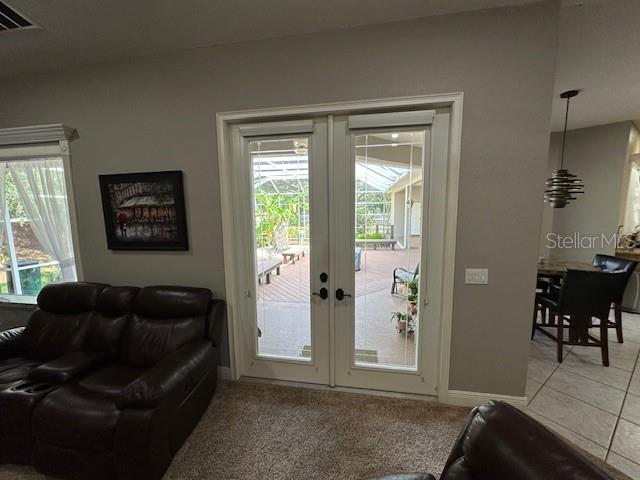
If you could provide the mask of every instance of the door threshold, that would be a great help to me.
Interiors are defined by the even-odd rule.
[[[365,395],[393,398],[414,400],[428,402],[438,402],[438,397],[433,395],[426,395],[396,392],[381,390],[337,386],[333,387],[326,385],[300,382],[270,379],[242,376],[238,382],[264,384],[304,388],[325,391],[341,392]]]

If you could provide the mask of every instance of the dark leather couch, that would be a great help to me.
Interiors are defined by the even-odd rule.
[[[514,407],[503,402],[491,401],[486,404],[476,408],[472,412],[466,425],[454,445],[440,478],[442,480],[504,480],[508,479],[529,480],[613,480],[608,475],[596,467],[567,443],[533,419]],[[383,477],[379,480],[436,480],[432,475],[424,473],[410,473]]]
[[[156,479],[161,477],[207,407],[216,389],[218,357],[216,347],[226,312],[224,301],[213,300],[208,289],[180,287],[119,287],[88,283],[69,283],[46,286],[38,297],[38,306],[25,327],[0,333],[0,462],[33,463],[39,471],[60,477],[102,479]]]

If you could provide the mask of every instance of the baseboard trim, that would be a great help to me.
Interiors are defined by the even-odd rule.
[[[523,397],[478,392],[474,392],[453,390],[449,390],[448,393],[447,403],[453,405],[469,407],[473,407],[485,403],[490,400],[498,400],[503,401],[521,409],[527,408],[527,396],[521,396]]]
[[[218,379],[223,380],[231,380],[231,367],[219,366],[218,369]]]
[[[498,400],[503,401],[521,409],[525,409],[527,405],[527,396],[522,397],[488,393],[453,390],[449,390],[446,401],[440,400],[441,402],[458,406],[472,407],[483,404],[490,400]],[[243,377],[242,380],[249,382],[264,383],[334,391],[341,391],[353,393],[360,393],[372,395],[384,396],[432,401],[437,399],[431,396],[404,394],[382,391],[369,390],[338,387],[332,387],[321,385],[280,381],[267,379],[249,378]],[[221,380],[232,380],[230,367],[218,366],[218,378]]]
[[[328,385],[300,382],[244,376],[240,378],[239,382],[264,384],[284,386],[326,391],[350,393],[364,395],[376,396],[430,402],[437,402],[437,396],[419,394],[403,393],[381,390],[365,389],[361,388],[336,386],[332,387]]]

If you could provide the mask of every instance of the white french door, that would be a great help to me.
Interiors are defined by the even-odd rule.
[[[249,241],[243,242],[246,255],[238,260],[243,272],[246,291],[244,318],[242,325],[242,374],[247,376],[323,384],[329,384],[329,291],[327,278],[329,253],[328,211],[327,118],[309,120],[235,126],[231,132],[235,151],[237,174],[233,176],[242,180],[237,190],[241,196],[237,206],[240,211],[237,225],[243,230],[238,237]]]
[[[244,283],[239,341],[235,345],[241,350],[239,370],[245,376],[349,387],[434,395],[437,391],[442,285],[444,222],[446,187],[446,142],[439,142],[445,151],[435,149],[432,141],[435,110],[392,113],[325,116],[300,120],[236,125],[230,129],[235,182],[234,228],[245,253],[237,258],[238,275]],[[441,138],[447,140],[448,116],[441,121]]]
[[[419,111],[393,114],[369,114],[335,117],[334,124],[331,227],[333,248],[331,262],[337,287],[346,293],[337,295],[334,308],[336,353],[335,384],[344,386],[421,394],[436,394],[439,352],[439,297],[441,293],[438,270],[442,266],[437,241],[445,230],[438,217],[430,218],[430,211],[444,207],[443,191],[432,187],[433,179],[446,183],[446,165],[431,162],[431,128],[435,111]]]

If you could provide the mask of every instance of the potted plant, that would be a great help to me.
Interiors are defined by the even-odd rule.
[[[411,333],[413,329],[413,324],[414,320],[413,316],[409,313],[405,313],[397,311],[392,313],[391,318],[392,322],[394,319],[396,322],[396,329],[399,333],[407,331],[407,328],[409,328],[409,333]]]
[[[417,303],[418,283],[416,280],[411,280],[406,282],[405,283],[406,287],[409,293],[407,295],[407,299],[410,305],[409,304],[410,311],[414,315],[417,311],[417,306],[416,308]]]

